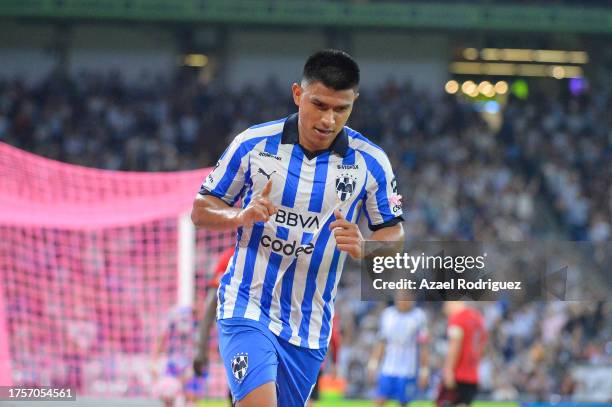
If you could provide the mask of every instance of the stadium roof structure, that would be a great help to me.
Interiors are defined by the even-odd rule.
[[[342,1],[278,0],[42,0],[5,0],[0,3],[0,18],[71,19],[112,20],[155,22],[231,23],[240,24],[358,27],[419,28],[490,30],[494,31],[555,32],[605,34],[612,34],[612,9],[579,5],[517,5],[498,3],[483,4],[448,2],[371,2],[355,3]]]

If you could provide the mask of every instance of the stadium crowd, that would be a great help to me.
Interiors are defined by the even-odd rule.
[[[0,82],[0,140],[50,158],[81,165],[116,170],[143,171],[166,171],[198,168],[213,165],[231,137],[252,124],[287,115],[295,109],[287,91],[271,80],[259,88],[249,87],[233,92],[214,85],[206,86],[179,76],[173,81],[147,77],[133,85],[124,84],[118,75],[85,74],[73,79],[50,78],[34,87],[18,81]],[[499,144],[478,115],[466,104],[455,98],[434,99],[409,88],[390,84],[374,92],[363,91],[349,124],[381,144],[388,151],[402,188],[410,233],[421,238],[430,234],[458,239],[488,238],[495,232],[504,240],[520,240],[529,234],[537,186],[529,183],[528,179],[504,163],[507,147]]]
[[[524,241],[548,232],[539,212],[549,212],[562,239],[609,241],[611,236],[612,202],[612,99],[608,93],[560,100],[531,99],[527,102],[511,99],[504,113],[504,124],[499,132],[492,131],[471,104],[459,97],[424,92],[392,81],[376,89],[363,89],[349,124],[387,150],[397,177],[405,214],[405,228],[408,240]],[[205,85],[183,72],[170,79],[144,75],[138,83],[125,83],[118,74],[103,75],[85,73],[73,78],[50,77],[35,85],[16,80],[0,80],[0,140],[47,157],[76,164],[115,170],[146,171],[173,171],[212,166],[232,136],[250,125],[281,117],[295,111],[289,92],[273,81],[233,91],[214,83]],[[578,363],[597,364],[612,361],[612,320],[609,303],[530,303],[517,308],[500,302],[481,304],[490,332],[490,344],[482,366],[483,388],[490,398],[500,400],[522,398],[542,400],[552,394],[569,399],[577,388],[568,366]],[[348,396],[362,397],[367,387],[364,365],[376,337],[377,323],[383,304],[359,301],[359,274],[347,271],[341,282],[337,303],[344,339],[339,370],[348,380]],[[426,304],[431,323],[432,366],[440,367],[444,350],[445,324],[438,304]]]
[[[573,240],[609,241],[612,233],[610,222],[612,218],[612,185],[609,181],[612,175],[612,168],[609,164],[612,160],[612,99],[608,93],[598,92],[587,98],[583,97],[573,98],[565,103],[558,100],[543,100],[509,108],[506,113],[506,120],[513,128],[511,132],[515,135],[525,157],[538,165],[541,176],[549,190],[553,206]]]

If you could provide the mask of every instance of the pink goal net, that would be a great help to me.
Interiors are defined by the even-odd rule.
[[[0,316],[0,382],[33,385],[73,386],[80,395],[115,396],[145,396],[151,393],[152,354],[158,338],[168,331],[172,314],[177,305],[179,218],[190,210],[193,199],[207,170],[166,173],[132,173],[92,169],[52,161],[0,143]],[[195,304],[199,304],[219,254],[234,242],[234,234],[198,231],[196,237],[196,270],[194,280]],[[211,397],[223,397],[227,389],[213,339],[210,351],[211,364],[204,394]],[[186,359],[193,357],[194,339],[192,335],[181,344]]]

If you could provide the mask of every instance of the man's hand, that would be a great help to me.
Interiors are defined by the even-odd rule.
[[[430,368],[421,366],[419,371],[418,380],[418,385],[421,390],[425,390],[427,388],[429,381],[429,369]]]
[[[362,256],[362,245],[363,237],[357,225],[346,220],[340,210],[336,209],[334,213],[336,220],[332,222],[329,226],[333,233],[336,240],[337,246],[340,251],[347,252],[353,259],[360,259]]]
[[[269,199],[269,195],[272,187],[272,180],[269,180],[264,187],[260,194],[255,195],[249,203],[237,216],[240,226],[248,227],[257,222],[267,222],[271,216],[277,212],[277,208],[273,205]]]
[[[195,358],[193,362],[193,370],[196,376],[202,376],[204,372],[208,369],[208,355],[204,354],[198,353]]]
[[[453,389],[456,385],[455,376],[453,370],[448,368],[444,368],[443,371],[443,380],[445,387],[449,389]]]
[[[367,373],[366,377],[367,383],[375,383],[376,381],[378,370],[378,361],[374,358],[370,359],[366,367],[366,371]]]

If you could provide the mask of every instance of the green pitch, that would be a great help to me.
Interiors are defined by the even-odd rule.
[[[321,400],[315,404],[315,407],[373,407],[373,402],[368,400]],[[472,407],[519,407],[519,404],[515,403],[477,402],[473,402]],[[227,407],[230,405],[225,401],[200,401],[197,405],[197,407]],[[411,407],[432,407],[435,405],[431,402],[425,401],[417,401],[408,405]],[[387,403],[387,406],[398,406],[398,404],[392,403]]]

